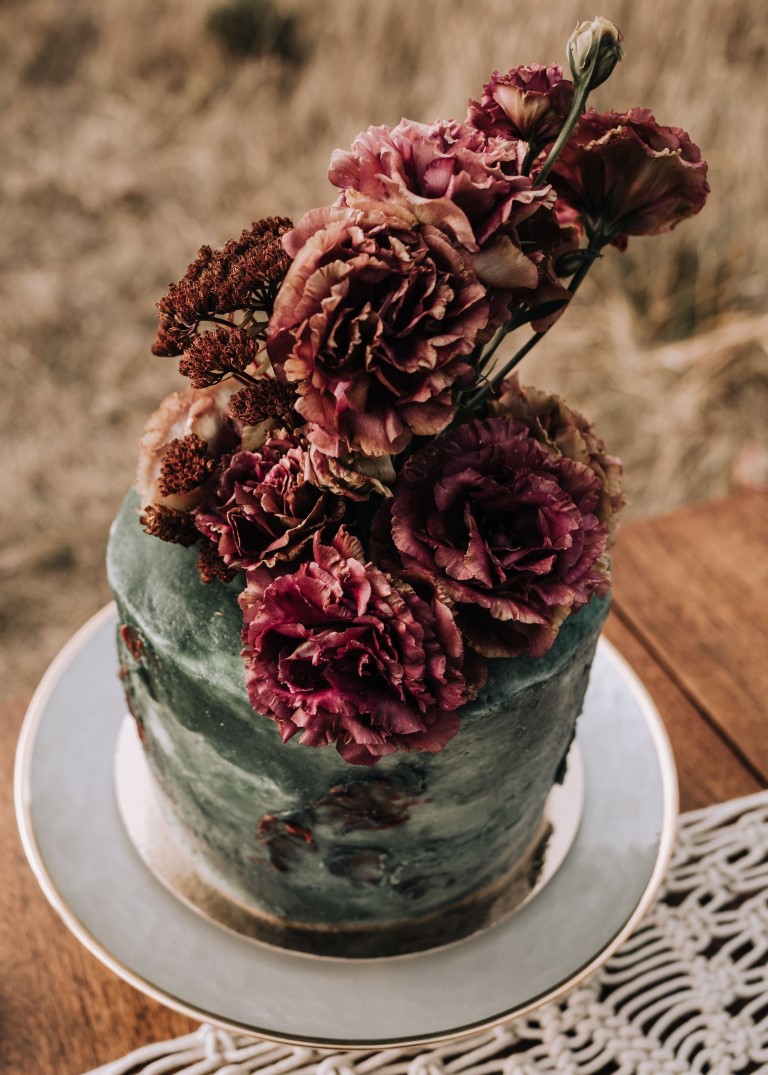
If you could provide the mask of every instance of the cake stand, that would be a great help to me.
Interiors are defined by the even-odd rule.
[[[487,931],[449,947],[395,959],[349,961],[311,957],[258,944],[203,917],[175,897],[146,867],[128,838],[117,809],[112,764],[125,707],[118,676],[114,640],[116,613],[112,604],[96,615],[70,640],[48,670],[31,703],[19,741],[15,783],[16,807],[26,853],[47,898],[82,943],[110,968],[141,991],[187,1015],[289,1044],[368,1049],[430,1043],[466,1035],[511,1019],[559,997],[598,968],[627,937],[651,903],[662,880],[672,851],[677,810],[677,786],[671,750],[658,714],[635,675],[606,641],[600,641],[578,734],[586,785],[583,819],[567,857],[545,887],[511,917]]]

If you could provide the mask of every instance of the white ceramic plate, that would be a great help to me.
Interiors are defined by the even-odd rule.
[[[585,769],[586,799],[581,826],[567,858],[547,886],[511,918],[488,931],[447,948],[393,960],[322,960],[259,945],[204,918],[175,898],[147,869],[130,842],[118,814],[113,785],[113,756],[125,708],[117,673],[114,606],[106,607],[77,633],[48,670],[31,704],[20,738],[16,770],[16,809],[27,855],[46,896],[79,939],[100,959],[139,990],[189,1015],[284,1042],[353,1048],[369,1048],[431,1042],[464,1035],[510,1019],[559,996],[603,963],[633,928],[652,901],[671,855],[677,809],[676,779],[669,744],[655,708],[632,672],[605,640],[600,642],[578,735]]]

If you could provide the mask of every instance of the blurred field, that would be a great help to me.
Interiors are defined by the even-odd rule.
[[[326,0],[284,0],[279,11],[296,16],[298,46],[292,59],[232,57],[205,28],[215,0],[68,0],[0,0],[0,129],[3,148],[0,188],[4,239],[0,256],[0,311],[3,343],[2,440],[5,509],[0,537],[0,689],[5,697],[26,694],[65,637],[108,598],[102,563],[108,525],[131,480],[142,423],[161,396],[179,384],[173,360],[151,357],[155,302],[169,281],[180,276],[202,242],[221,243],[261,215],[294,215],[336,196],[324,176],[331,150],[370,124],[462,115],[490,72],[524,62],[563,62],[563,45],[576,20],[596,13],[571,0],[515,8],[506,0]],[[599,11],[623,27],[627,58],[591,102],[602,108],[652,107],[659,121],[687,128],[710,163],[711,198],[702,214],[669,236],[633,241],[626,256],[611,252],[584,286],[573,309],[521,370],[524,380],[559,390],[593,417],[612,450],[624,457],[634,515],[662,512],[681,504],[768,482],[768,222],[765,163],[768,158],[768,88],[760,75],[768,58],[768,25],[761,0],[605,0]]]

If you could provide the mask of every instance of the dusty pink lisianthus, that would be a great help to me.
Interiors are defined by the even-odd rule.
[[[534,64],[512,69],[505,74],[494,72],[489,82],[484,85],[480,103],[470,99],[467,122],[487,134],[509,139],[520,139],[539,148],[556,138],[569,112],[573,96],[573,82],[563,79],[562,67],[555,64],[545,66]]]
[[[601,491],[595,511],[598,519],[608,525],[609,544],[611,544],[617,525],[617,515],[626,502],[621,489],[622,465],[620,460],[607,452],[603,441],[595,432],[590,422],[558,396],[519,383],[517,376],[513,374],[501,384],[498,398],[490,400],[489,409],[494,416],[505,416],[524,421],[537,439],[556,448],[564,456],[589,467],[600,481]]]
[[[457,710],[466,700],[466,686],[461,670],[464,646],[448,608],[438,600],[423,601],[409,585],[395,580],[364,560],[362,546],[342,528],[329,546],[314,538],[313,561],[302,564],[294,574],[281,576],[265,589],[246,589],[240,600],[244,613],[243,637],[248,694],[253,708],[276,720],[284,742],[300,732],[303,745],[321,746],[333,743],[343,758],[352,764],[373,765],[383,756],[399,750],[439,752],[459,729]]]
[[[391,535],[405,572],[430,581],[441,598],[453,604],[457,623],[474,648],[486,656],[542,655],[549,649],[565,616],[586,603],[594,593],[604,595],[608,589],[606,548],[607,526],[595,516],[601,492],[600,482],[592,469],[535,440],[526,424],[504,417],[468,422],[415,454],[405,467],[391,504]]]
[[[515,142],[489,137],[467,124],[447,121],[424,124],[404,119],[395,127],[371,127],[357,136],[350,151],[335,150],[332,156],[329,177],[335,185],[347,191],[357,191],[370,198],[405,203],[419,219],[441,228],[472,252],[476,251],[503,226],[513,227],[554,200],[549,186],[534,188],[529,177],[519,175],[518,147]]]
[[[142,505],[157,505],[187,511],[195,507],[203,497],[203,486],[184,493],[163,494],[161,476],[164,461],[172,442],[191,435],[197,436],[204,442],[211,457],[215,458],[232,446],[236,438],[235,425],[227,411],[232,389],[229,384],[216,384],[210,387],[199,389],[190,389],[167,396],[149,417],[140,444],[140,451],[135,484]]]
[[[592,108],[584,115],[559,157],[549,179],[558,193],[557,211],[563,222],[578,224],[590,238],[595,236],[622,249],[626,247],[628,236],[652,235],[670,230],[683,220],[701,210],[709,191],[706,162],[702,161],[700,151],[683,129],[658,125],[649,110],[636,108],[624,113],[598,113]]]
[[[227,566],[246,570],[260,566],[273,567],[276,563],[296,560],[311,541],[315,532],[327,523],[338,520],[343,512],[343,504],[337,497],[306,479],[307,453],[297,438],[284,430],[272,431],[259,451],[239,451],[227,458],[214,492],[196,512],[195,521],[198,530],[217,545],[219,555]]]
[[[309,437],[326,455],[339,456],[358,451],[368,456],[395,455],[409,443],[413,434],[432,435],[445,428],[455,413],[450,388],[468,383],[474,373],[464,358],[473,349],[478,333],[488,325],[489,307],[485,289],[473,271],[469,253],[454,247],[441,230],[419,223],[406,208],[372,203],[365,211],[336,207],[310,212],[284,240],[294,259],[277,299],[270,325],[269,354],[279,379],[298,384],[297,410],[312,426]]]

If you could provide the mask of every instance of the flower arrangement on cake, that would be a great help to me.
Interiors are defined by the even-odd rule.
[[[253,710],[277,723],[282,739],[317,747],[333,744],[346,762],[367,766],[396,751],[439,752],[460,730],[462,709],[484,683],[489,660],[546,655],[566,618],[609,590],[608,550],[622,503],[620,467],[586,419],[559,398],[520,384],[513,368],[558,321],[590,268],[608,245],[624,251],[629,238],[665,232],[701,209],[707,196],[706,165],[685,130],[660,125],[647,109],[601,113],[585,107],[590,92],[606,80],[622,56],[621,33],[604,18],[579,24],[567,44],[572,80],[557,66],[525,65],[491,77],[463,120],[371,127],[332,156],[329,179],[340,192],[334,204],[308,212],[296,225],[281,216],[262,219],[219,251],[206,247],[159,303],[160,323],[154,354],[175,357],[192,387],[166,399],[148,422],[137,480],[145,532],[182,546],[199,545],[198,567],[203,583],[240,579],[246,683]],[[529,334],[512,358],[498,362],[499,345],[517,328]]]
[[[226,906],[226,923],[283,947],[349,957],[416,951],[460,939],[508,914],[551,876],[547,846],[564,817],[554,816],[552,788],[574,771],[568,761],[611,588],[608,551],[622,504],[621,467],[586,418],[559,398],[519,382],[515,366],[560,319],[586,275],[608,246],[625,249],[629,238],[667,231],[702,208],[707,195],[706,164],[685,131],[660,125],[647,110],[598,113],[586,101],[622,58],[621,34],[598,17],[578,26],[567,43],[572,80],[557,65],[520,67],[491,77],[463,120],[371,127],[330,160],[336,201],[293,222],[279,216],[263,219],[219,250],[206,247],[162,299],[155,354],[175,357],[192,387],[169,396],[151,417],[142,442],[137,484],[114,523],[106,559],[119,614],[120,674],[144,749],[138,756],[161,814],[149,823],[180,849],[204,908]],[[581,808],[565,782],[563,802],[572,839]],[[163,876],[169,852],[150,864]],[[123,813],[138,848],[144,841]]]

